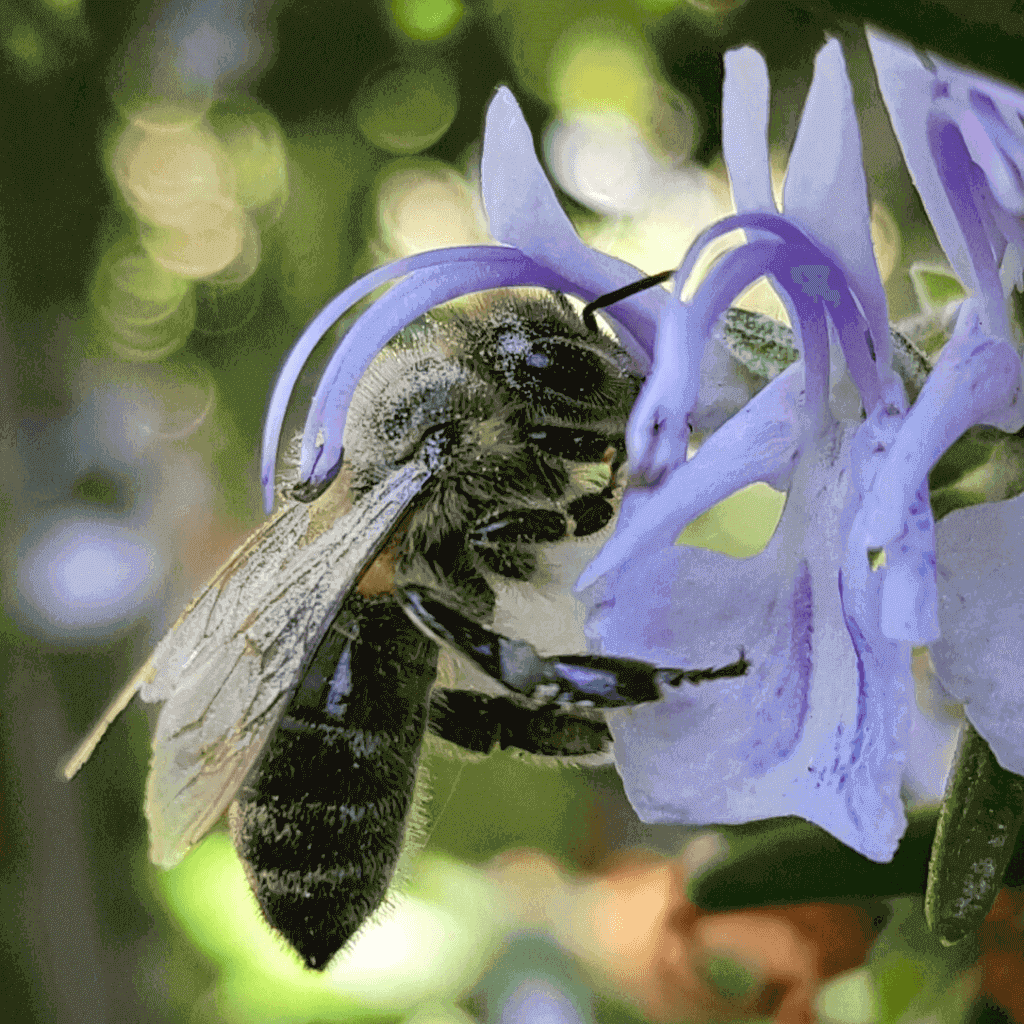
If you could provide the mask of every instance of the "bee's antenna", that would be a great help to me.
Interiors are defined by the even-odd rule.
[[[582,311],[582,319],[589,330],[596,332],[598,328],[594,314],[596,310],[603,308],[662,283],[670,278],[675,272],[675,268],[657,274],[643,278],[630,284],[601,296],[587,304]]]

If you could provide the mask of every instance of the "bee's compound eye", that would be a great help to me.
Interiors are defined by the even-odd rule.
[[[543,401],[553,395],[562,396],[576,402],[588,402],[605,390],[610,379],[609,364],[596,351],[560,338],[525,339],[515,331],[499,334],[493,355],[493,365],[510,389],[530,401]]]

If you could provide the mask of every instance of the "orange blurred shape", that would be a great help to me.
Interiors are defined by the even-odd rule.
[[[623,990],[631,994],[651,1019],[663,1024],[693,1018],[695,1012],[705,1019],[726,1019],[734,1014],[769,1016],[783,1024],[808,1024],[815,1019],[814,1000],[823,980],[862,964],[876,935],[871,916],[859,907],[818,903],[717,913],[702,912],[687,899],[685,869],[679,860],[618,869],[596,883],[605,896],[595,925],[608,952],[605,967]]]
[[[1015,1021],[1024,1022],[1024,934],[1021,927],[1024,913],[1024,890],[1004,888],[999,894],[979,933],[980,954],[979,963],[983,973],[980,994],[1005,1009]]]
[[[814,1001],[823,980],[862,964],[877,933],[871,914],[859,907],[822,903],[714,913],[701,912],[686,896],[687,871],[682,859],[667,860],[643,853],[627,855],[592,881],[573,881],[539,854],[508,854],[492,868],[535,922],[544,919],[559,940],[657,1024],[727,1020],[740,1017],[767,1016],[783,1024],[810,1024],[815,1020]]]

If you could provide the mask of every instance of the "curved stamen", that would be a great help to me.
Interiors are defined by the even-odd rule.
[[[889,338],[874,339],[861,301],[849,284],[837,261],[816,241],[784,215],[767,212],[749,212],[727,217],[708,228],[693,242],[677,272],[673,292],[678,299],[703,250],[710,242],[736,229],[750,229],[776,235],[780,240],[794,246],[794,251],[813,252],[813,257],[801,265],[817,274],[823,271],[830,297],[828,312],[840,335],[840,340],[851,375],[860,393],[866,411],[872,408],[883,392],[878,365],[871,353],[889,353]],[[789,291],[790,274],[787,270],[778,282],[780,287]],[[814,290],[818,282],[805,279],[802,283],[807,294]],[[793,263],[793,270],[800,270],[800,264]]]
[[[375,270],[349,285],[328,302],[308,324],[282,364],[269,400],[263,435],[261,477],[269,512],[273,502],[273,475],[279,441],[288,402],[296,382],[313,349],[341,316],[381,285],[419,269],[452,262],[481,260],[510,261],[522,258],[517,250],[495,246],[463,246],[419,253]]]
[[[317,483],[329,477],[342,459],[342,441],[347,410],[356,386],[372,360],[388,341],[408,325],[438,305],[464,295],[495,288],[526,285],[538,286],[557,291],[571,290],[571,284],[514,249],[517,259],[503,264],[472,262],[454,268],[446,266],[427,268],[396,284],[388,295],[368,308],[352,326],[335,350],[321,378],[308,413],[304,431],[299,469],[301,479]]]

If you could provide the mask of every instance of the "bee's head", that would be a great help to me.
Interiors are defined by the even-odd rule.
[[[446,353],[435,341],[429,330],[403,333],[374,360],[355,393],[348,416],[344,438],[345,457],[352,470],[354,491],[361,493],[383,480],[389,473],[415,458],[423,459],[437,471],[459,462],[466,453],[478,450],[480,446],[511,445],[514,440],[501,414],[501,403],[494,390],[465,363]]]

